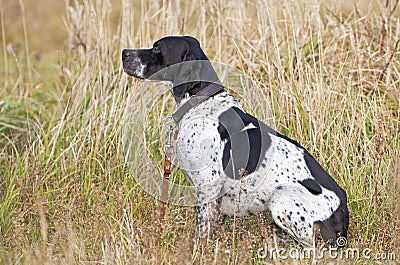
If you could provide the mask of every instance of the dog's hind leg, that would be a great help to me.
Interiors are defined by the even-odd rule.
[[[312,246],[314,238],[313,231],[313,225],[315,221],[316,213],[317,209],[310,208],[309,201],[310,200],[309,195],[304,193],[302,189],[293,185],[287,184],[289,185],[282,185],[277,187],[272,196],[270,202],[270,210],[275,223],[287,233],[291,235],[298,242],[306,246]]]
[[[348,223],[346,201],[342,202],[334,192],[326,189],[321,189],[321,193],[312,193],[303,186],[298,186],[295,184],[286,184],[278,186],[271,197],[269,207],[275,223],[288,233],[293,236],[296,241],[306,246],[311,246],[316,245],[315,238],[321,237],[323,243],[335,246],[339,237],[346,238]],[[319,235],[314,232],[318,231]]]

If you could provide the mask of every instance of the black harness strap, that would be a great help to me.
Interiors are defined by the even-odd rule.
[[[194,95],[186,102],[181,106],[171,115],[175,123],[178,124],[185,114],[191,109],[197,106],[208,99],[209,98],[218,94],[224,91],[225,91],[222,85],[218,83],[212,83],[201,90]]]

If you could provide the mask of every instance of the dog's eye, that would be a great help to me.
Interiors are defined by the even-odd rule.
[[[156,53],[160,53],[160,49],[159,46],[154,46],[153,48],[153,52]]]

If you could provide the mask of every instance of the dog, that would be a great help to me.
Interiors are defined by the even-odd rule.
[[[188,36],[169,36],[156,41],[151,49],[123,49],[122,54],[122,61],[124,72],[129,75],[142,80],[169,81],[173,83],[172,92],[178,109],[172,116],[179,127],[175,145],[178,161],[196,190],[197,199],[196,208],[196,222],[195,237],[202,238],[210,236],[216,229],[216,220],[220,214],[242,216],[269,211],[276,225],[303,246],[313,246],[317,240],[336,247],[338,238],[346,238],[349,224],[349,216],[346,193],[313,157],[310,153],[297,142],[277,132],[245,111],[234,97],[225,90],[210,62],[195,38]]]

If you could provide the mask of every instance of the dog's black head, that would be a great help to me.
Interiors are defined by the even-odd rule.
[[[175,99],[179,103],[184,94],[189,93],[189,95],[193,95],[206,86],[211,83],[219,83],[218,78],[207,57],[202,50],[199,43],[195,38],[187,36],[173,36],[163,38],[155,42],[152,48],[148,49],[123,49],[122,54],[123,69],[126,73],[137,78],[158,81],[171,81],[173,84],[173,91]]]

